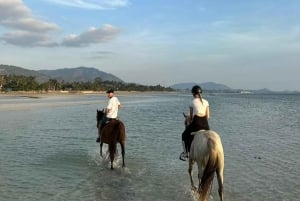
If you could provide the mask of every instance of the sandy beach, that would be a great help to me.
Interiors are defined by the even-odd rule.
[[[79,91],[75,92],[63,91],[47,92],[25,91],[19,91],[15,92],[0,92],[0,111],[30,110],[34,109],[52,107],[62,107],[76,105],[83,105],[92,104],[105,105],[107,101],[107,96],[105,91]],[[158,94],[175,93],[173,92],[149,92],[127,91],[116,91],[115,94],[120,97],[125,96],[137,96],[140,94]],[[87,96],[96,97],[94,98],[84,98]]]

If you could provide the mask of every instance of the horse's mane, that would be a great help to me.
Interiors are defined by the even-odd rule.
[[[97,110],[97,114],[96,119],[97,117],[97,123],[98,121],[99,123],[100,119],[101,121],[104,116],[104,110]]]
[[[185,127],[187,127],[190,123],[190,116],[185,114],[184,112],[183,114],[185,118],[184,123]]]

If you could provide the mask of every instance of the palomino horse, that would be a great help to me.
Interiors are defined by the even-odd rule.
[[[100,130],[100,126],[102,122],[102,120],[105,114],[104,115],[104,110],[97,110],[97,125],[98,131],[100,138],[100,155],[102,158],[102,149],[103,143],[104,143],[108,144],[111,163],[111,169],[113,169],[113,162],[115,157],[117,145],[117,142],[119,142],[121,146],[122,156],[122,166],[124,169],[125,165],[125,139],[126,141],[125,127],[123,123],[119,120],[114,120],[110,121],[107,125],[103,126],[102,124],[101,128],[102,127]]]
[[[194,163],[196,162],[198,167],[198,173],[199,185],[198,189],[199,195],[199,201],[206,201],[212,188],[212,185],[214,177],[214,173],[216,172],[219,189],[218,189],[220,200],[223,201],[223,182],[224,160],[224,155],[223,148],[220,136],[215,132],[211,130],[204,131],[200,130],[202,131],[193,132],[194,138],[191,145],[189,156],[189,168],[188,170],[192,187],[196,189],[194,185],[192,173]],[[184,114],[185,120],[185,126],[188,126],[189,122],[189,116]]]

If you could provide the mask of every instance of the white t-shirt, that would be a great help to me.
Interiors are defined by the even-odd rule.
[[[110,98],[107,106],[107,109],[109,109],[109,111],[106,115],[107,118],[117,118],[118,114],[118,110],[120,103],[117,97],[113,96],[115,97]]]
[[[202,98],[202,103],[201,100],[198,98],[194,98],[190,106],[191,107],[193,108],[193,116],[196,115],[200,116],[201,117],[205,116],[206,114],[206,110],[208,106],[209,108],[209,104],[208,101]]]

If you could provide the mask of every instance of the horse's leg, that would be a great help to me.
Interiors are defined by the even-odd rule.
[[[113,164],[114,158],[115,156],[116,144],[109,144],[109,151],[111,163],[111,169],[113,170],[114,169]]]
[[[198,187],[198,191],[200,195],[202,191],[201,184],[201,180],[203,176],[203,173],[204,169],[200,163],[197,163],[198,167],[198,180],[199,182]]]
[[[218,167],[216,171],[218,184],[219,188],[218,190],[220,199],[220,201],[223,201],[224,197],[223,181],[223,171],[224,167],[223,169],[224,164],[222,165],[220,166],[222,167]]]
[[[111,158],[111,170],[115,169],[114,168],[113,165],[113,160],[115,160]]]
[[[192,160],[189,156],[189,167],[188,172],[190,177],[190,181],[191,183],[192,189],[196,189],[195,185],[194,187],[193,174],[193,170],[194,160]]]
[[[125,166],[125,143],[124,142],[120,142],[122,154],[122,168],[126,167]]]
[[[100,126],[101,128],[101,122],[100,120],[97,124],[98,132],[98,137],[97,141],[99,138],[100,150],[100,156],[103,157],[102,152],[103,141],[101,139]]]
[[[103,142],[101,140],[100,145],[100,156],[103,157],[102,150]]]

